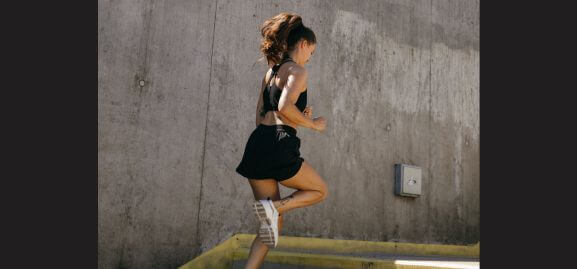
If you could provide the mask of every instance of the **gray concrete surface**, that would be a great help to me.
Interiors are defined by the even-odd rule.
[[[315,31],[318,41],[316,52],[309,64],[308,104],[314,106],[314,115],[327,117],[328,125],[325,134],[299,127],[302,157],[323,176],[329,187],[330,195],[322,204],[286,213],[282,233],[286,235],[359,240],[462,244],[476,243],[479,236],[479,1],[430,0],[426,1],[214,1],[200,0],[98,1],[98,111],[99,207],[98,239],[99,268],[175,268],[237,233],[256,233],[258,224],[248,208],[253,198],[248,181],[235,172],[249,134],[254,128],[255,109],[261,80],[267,65],[259,61],[259,27],[264,20],[283,11],[292,11],[302,15],[305,24]],[[394,196],[394,163],[405,163],[423,167],[423,196],[415,199]],[[281,186],[282,197],[294,191]]]

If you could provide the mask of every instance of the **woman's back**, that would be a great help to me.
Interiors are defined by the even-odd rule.
[[[265,76],[265,82],[269,82],[264,87],[262,94],[263,106],[263,113],[266,113],[261,121],[261,124],[268,125],[288,125],[296,129],[298,125],[282,115],[278,110],[279,100],[290,74],[304,70],[304,67],[300,66],[289,58],[284,58],[279,64],[275,65],[269,70]],[[301,92],[295,104],[300,111],[303,112],[307,103],[307,91],[306,80],[305,83],[305,90]]]

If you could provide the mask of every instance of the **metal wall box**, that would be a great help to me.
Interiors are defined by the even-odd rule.
[[[422,172],[420,167],[404,164],[395,164],[395,195],[414,197],[419,197],[421,194]]]

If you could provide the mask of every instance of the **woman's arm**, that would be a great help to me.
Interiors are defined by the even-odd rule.
[[[265,81],[266,77],[269,72],[266,73],[265,76],[262,81],[261,90],[260,89],[259,99],[257,103],[256,110],[256,124],[257,128],[258,126],[264,117],[265,116],[261,116],[260,114],[263,108],[263,98],[262,100],[263,93],[265,86]]]
[[[305,127],[314,129],[314,121],[306,116],[297,108],[295,104],[298,99],[300,94],[305,90],[306,82],[308,75],[305,68],[294,68],[294,70],[289,71],[289,75],[279,100],[278,108],[280,113],[287,118],[297,124]]]

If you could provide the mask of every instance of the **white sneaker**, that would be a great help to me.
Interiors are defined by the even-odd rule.
[[[279,214],[274,205],[272,200],[265,199],[267,200],[258,200],[253,203],[253,208],[256,215],[261,223],[259,230],[259,234],[264,244],[270,247],[276,247],[278,240],[278,220]]]

